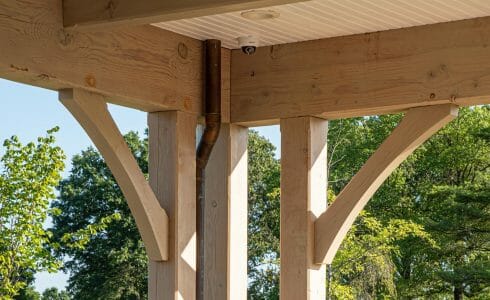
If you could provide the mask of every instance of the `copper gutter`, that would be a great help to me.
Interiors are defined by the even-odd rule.
[[[205,169],[211,153],[219,134],[221,121],[221,41],[217,40],[205,40],[205,52],[204,56],[205,72],[205,128],[197,150],[196,165],[196,187],[197,209],[197,258],[196,281],[196,299],[200,300],[204,300],[204,229],[205,219]]]

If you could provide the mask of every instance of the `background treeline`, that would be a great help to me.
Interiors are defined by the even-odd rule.
[[[378,191],[352,227],[332,265],[328,266],[327,293],[329,299],[460,299],[466,296],[475,299],[490,299],[490,108],[488,106],[461,110],[458,118],[434,136],[405,161],[388,179]],[[249,249],[250,299],[278,299],[279,273],[279,173],[280,164],[272,155],[274,149],[270,143],[251,132],[250,153],[250,222],[249,226],[250,240]],[[328,161],[329,179],[329,202],[334,201],[335,197],[400,121],[400,114],[377,117],[348,119],[331,121],[329,127]]]
[[[490,299],[490,106],[461,109],[459,118],[435,135],[419,149],[392,174],[375,195],[349,232],[327,274],[327,294],[330,299],[461,299],[466,296],[475,299]],[[59,183],[59,198],[52,203],[53,228],[49,230],[51,253],[59,260],[65,260],[64,269],[70,272],[68,292],[73,299],[147,299],[147,260],[143,245],[124,199],[113,177],[98,152],[90,147],[73,158],[70,176]],[[267,140],[251,130],[249,137],[249,299],[279,299],[279,253],[280,162],[274,155],[275,147]],[[335,201],[335,197],[399,122],[401,115],[335,120],[329,123],[328,162],[329,178],[329,202]],[[125,137],[143,171],[147,172],[148,140],[131,131]]]

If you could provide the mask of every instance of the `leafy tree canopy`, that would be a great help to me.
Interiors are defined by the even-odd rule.
[[[51,232],[42,227],[48,215],[49,201],[55,197],[54,191],[60,179],[60,174],[64,167],[64,152],[55,143],[54,133],[59,129],[55,128],[47,131],[47,136],[38,138],[37,143],[31,142],[24,146],[15,135],[4,142],[4,153],[0,160],[0,299],[12,299],[22,288],[26,287],[35,272],[42,271],[56,271],[61,264],[50,253],[47,247],[50,243]],[[52,209],[51,213],[57,213]]]
[[[391,175],[374,196],[349,232],[328,272],[327,288],[329,299],[414,299],[418,298],[445,299],[451,296],[460,300],[464,295],[478,299],[490,298],[489,195],[488,189],[490,161],[490,107],[461,108],[459,118],[444,128],[416,151]],[[69,291],[76,299],[146,299],[147,261],[141,240],[120,190],[99,154],[91,148],[73,158],[73,169],[70,176],[60,184],[60,198],[52,204],[61,214],[54,217],[54,234],[58,241],[57,255],[68,260],[65,267],[71,272]],[[252,130],[249,135],[249,235],[249,299],[279,299],[279,271],[280,161],[274,157],[275,146]],[[328,152],[329,199],[331,202],[369,157],[399,123],[402,115],[389,115],[330,121]],[[125,137],[143,171],[147,172],[147,140],[139,138],[134,132]]]
[[[16,300],[41,300],[41,296],[39,292],[38,293],[32,285],[28,285],[21,289],[18,294],[13,298]]]
[[[67,292],[65,291],[59,291],[57,288],[53,287],[54,288],[49,288],[45,290],[42,294],[42,296],[41,300],[70,300],[70,298]]]
[[[70,272],[68,291],[75,299],[147,299],[147,258],[145,250],[133,218],[125,200],[114,178],[99,153],[92,147],[73,157],[71,175],[62,181],[59,188],[60,194],[58,199],[51,206],[62,213],[53,217],[53,231],[55,239],[61,243],[56,252],[59,258],[64,258],[66,262],[64,268]],[[130,132],[124,137],[142,170],[147,174],[147,139],[140,139],[136,132]]]

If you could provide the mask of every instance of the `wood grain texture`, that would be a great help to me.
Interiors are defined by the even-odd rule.
[[[149,300],[166,300],[195,299],[196,261],[196,182],[195,178],[196,170],[196,131],[197,121],[195,115],[176,111],[167,112],[152,113],[148,115],[149,135],[149,170],[150,184],[162,206],[169,216],[169,256],[167,262],[158,262],[150,261],[149,268]]]
[[[413,108],[408,111],[400,123],[360,170],[344,188],[330,207],[315,221],[315,263],[331,264],[342,241],[358,215],[372,196],[391,173],[416,149],[425,141],[445,125],[456,117],[458,112],[457,106],[448,104],[427,107]]]
[[[230,123],[230,100],[231,86],[230,82],[231,70],[231,50],[222,47],[221,56],[221,99],[221,123]]]
[[[280,290],[281,300],[295,300],[299,299],[322,300],[326,299],[326,271],[325,266],[314,264],[314,237],[313,232],[315,219],[325,211],[327,204],[326,192],[327,188],[327,120],[310,117],[297,118],[281,119],[281,192],[280,221],[280,251],[281,255]]]
[[[0,77],[50,89],[73,88],[81,88],[106,95],[106,101],[147,111],[178,110],[197,113],[201,112],[202,84],[202,42],[151,26],[139,26],[121,29],[87,33],[63,30],[61,4],[59,0],[0,0]]]
[[[248,278],[247,268],[248,230],[248,152],[248,128],[235,125],[230,125],[230,166],[229,189],[230,204],[229,213],[229,230],[228,234],[229,240],[228,249],[228,284],[227,299],[232,300],[243,300],[247,299]]]
[[[222,123],[219,137],[215,145],[206,169],[205,238],[204,299],[227,300],[247,300],[247,192],[247,149],[248,129],[244,127]]]
[[[137,1],[131,0],[63,0],[64,25],[68,27],[87,28],[91,29],[93,28],[122,25],[139,25],[155,23],[173,20],[184,19],[244,10],[304,1],[306,0],[177,0],[141,0]]]
[[[100,95],[95,94],[81,90],[65,90],[60,93],[60,99],[63,104],[81,125],[100,152],[120,187],[125,197],[142,238],[148,255],[152,260],[163,261],[168,259],[168,218],[166,212],[160,205],[145,177],[107,109],[107,104],[102,100]]]
[[[231,101],[231,122],[250,125],[276,123],[279,118],[313,115],[330,119],[398,112],[412,107],[452,103],[463,106],[490,103],[490,17],[481,18],[364,34],[258,48],[256,55],[246,56],[239,50],[232,50]]]

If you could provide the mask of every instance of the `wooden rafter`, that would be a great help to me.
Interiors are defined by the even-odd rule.
[[[328,118],[339,118],[397,112],[413,107],[451,103],[463,106],[490,103],[490,17],[481,18],[349,36],[344,36],[319,40],[259,48],[255,55],[247,56],[237,50],[232,51],[231,100],[231,118],[233,122],[249,124],[277,123],[278,118],[285,118],[310,115]]]
[[[101,96],[81,90],[74,89],[60,91],[60,100],[80,124],[99,150],[119,185],[127,201],[129,207],[135,220],[150,259],[156,261],[164,261],[168,259],[168,218],[165,210],[161,207],[150,186],[118,129],[109,112],[106,104]]]
[[[180,19],[184,19],[229,12],[246,10],[276,5],[305,1],[306,0],[137,0],[63,0],[64,24],[69,27],[75,26],[78,28],[89,28],[104,27],[110,25],[140,25]]]
[[[360,212],[379,187],[392,172],[419,146],[441,128],[457,116],[458,109],[456,105],[446,104],[433,106],[409,109],[400,123],[374,154],[369,158],[365,164],[341,192],[333,203],[315,222],[315,262],[330,264],[346,234]]]

